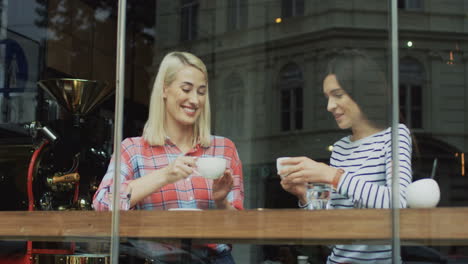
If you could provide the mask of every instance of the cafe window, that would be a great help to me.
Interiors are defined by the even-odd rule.
[[[280,97],[281,121],[281,131],[299,130],[303,128],[303,75],[301,70],[298,65],[294,63],[290,63],[283,67],[280,73],[280,79],[279,83]]]
[[[210,263],[233,255],[235,263],[250,264],[265,263],[468,263],[468,191],[468,91],[465,31],[467,5],[465,0],[435,1],[410,0],[380,1],[310,1],[299,0],[128,0],[126,4],[116,0],[0,0],[0,91],[0,212],[0,263],[22,262],[49,263],[63,262],[128,263]],[[126,145],[142,133],[149,112],[150,96],[163,56],[172,51],[188,51],[201,59],[208,69],[212,128],[213,135],[227,137],[235,144],[216,137],[212,148],[198,147],[189,156],[229,156],[220,162],[230,168],[234,184],[228,199],[246,211],[221,210],[213,198],[212,180],[203,178],[197,167],[190,176],[154,191],[132,210],[122,212],[114,207],[119,203],[127,208],[130,193],[126,193],[129,181],[170,164],[181,149],[167,159],[154,152],[155,161],[138,163],[127,155],[111,155],[141,149],[141,144]],[[339,126],[346,117],[328,112],[322,86],[332,56],[350,49],[375,60],[368,71],[359,69],[356,62],[342,69],[356,85],[346,85],[341,72],[336,72],[338,84],[351,93],[372,121],[389,125],[384,118],[391,115],[393,123],[404,122],[410,129],[391,127],[396,137],[384,131],[361,141],[349,135],[354,132]],[[329,186],[315,183],[300,186],[308,205],[283,188],[276,164],[278,158],[299,156],[334,165],[347,173],[334,175],[334,183],[348,188],[335,191]],[[120,180],[120,193],[106,181],[103,195],[111,212],[98,212],[99,206],[92,207],[93,197],[106,173]],[[440,208],[401,209],[390,199],[397,198],[415,208],[436,205]],[[432,184],[408,190],[410,169],[414,180]],[[401,93],[401,98],[380,94],[380,86]],[[358,173],[354,171],[361,159],[373,162]],[[164,201],[157,211],[144,210],[157,206],[154,197],[160,194]],[[392,83],[391,68],[401,74],[399,80]],[[390,60],[399,53],[401,57],[394,69]],[[331,209],[310,211],[316,204]],[[399,6],[397,10],[390,8],[389,2]],[[120,158],[120,170],[113,165]],[[165,141],[175,151],[174,142]],[[314,196],[316,189],[326,192]],[[382,76],[377,66],[384,66]],[[384,191],[377,197],[377,189]]]
[[[399,87],[400,93],[400,114],[401,122],[406,124],[410,128],[423,128],[423,87],[424,73],[422,65],[417,61],[407,57],[400,62],[400,83]]]
[[[282,0],[282,17],[284,18],[298,16],[304,15],[305,0]]]
[[[229,31],[234,30],[238,30],[246,27],[246,26],[248,22],[248,0],[228,0],[227,11],[227,30]]]
[[[245,108],[243,93],[244,87],[244,83],[242,79],[238,73],[232,73],[225,79],[224,84],[224,89],[223,98],[226,98],[228,100],[224,100],[222,112],[224,113],[220,119],[219,118],[219,123],[221,123],[222,131],[221,130],[222,135],[230,137],[242,137],[244,128],[243,119],[244,121],[243,115]]]
[[[193,40],[197,38],[198,26],[198,16],[199,4],[197,0],[182,0],[181,11],[181,36],[180,34],[181,41],[188,41]]]

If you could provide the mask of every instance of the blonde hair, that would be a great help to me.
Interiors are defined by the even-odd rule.
[[[171,52],[164,57],[161,63],[154,82],[150,102],[149,115],[143,131],[143,138],[151,145],[164,145],[167,135],[165,127],[165,101],[163,97],[163,92],[164,88],[170,85],[175,79],[179,71],[186,66],[191,66],[201,71],[205,76],[208,88],[208,75],[206,67],[202,60],[192,54],[185,52]],[[210,114],[209,89],[206,89],[206,99],[203,111],[193,126],[193,145],[199,143],[206,148],[210,145]]]

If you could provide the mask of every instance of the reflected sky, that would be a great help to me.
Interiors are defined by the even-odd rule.
[[[11,0],[9,1],[5,1],[8,6],[8,10],[7,23],[8,29],[28,37],[34,40],[39,41],[45,38],[46,29],[38,27],[35,23],[35,21],[39,20],[39,16],[35,10],[41,6],[34,0]],[[6,25],[2,25],[3,28]]]

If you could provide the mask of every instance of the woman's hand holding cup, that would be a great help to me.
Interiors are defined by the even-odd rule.
[[[170,184],[186,178],[193,173],[193,169],[195,166],[196,158],[187,156],[179,156],[175,161],[171,163],[166,167],[162,170],[165,170],[166,180],[167,184]]]
[[[323,163],[315,161],[309,158],[305,157],[292,157],[294,158],[289,158],[282,161],[282,166],[288,166],[277,172],[281,175],[288,175],[283,179],[289,184],[296,184],[319,183],[325,183],[330,184],[332,181],[335,174],[336,169],[333,168]]]
[[[298,184],[292,183],[289,181],[285,180],[287,177],[289,173],[287,169],[292,166],[286,161],[292,158],[288,157],[279,157],[276,162],[278,174],[281,178],[282,179],[280,183],[283,189],[288,192],[296,196],[303,204],[306,203],[306,199],[307,187],[305,184]]]
[[[318,207],[315,209],[321,209],[325,208],[326,202],[328,200],[331,188],[330,184],[333,178],[334,172],[335,169],[323,163],[317,162],[306,157],[293,157],[295,158],[277,159],[278,173],[282,178],[281,185],[285,191],[287,191],[294,195],[300,200],[301,204],[318,203],[312,207]],[[315,197],[319,194],[323,193],[328,197]],[[318,184],[315,188],[313,184]]]

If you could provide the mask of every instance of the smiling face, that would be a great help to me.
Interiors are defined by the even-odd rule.
[[[349,95],[340,85],[335,75],[331,74],[324,79],[323,86],[323,91],[326,98],[328,99],[327,110],[332,113],[338,125],[342,129],[347,129],[354,128],[360,124],[364,123],[365,119],[359,107],[353,99]]]
[[[178,71],[173,82],[164,87],[163,96],[165,103],[166,115],[166,125],[169,127],[193,127],[203,110],[207,99],[207,82],[206,77],[201,71],[194,67],[190,66],[185,66],[180,70]]]

